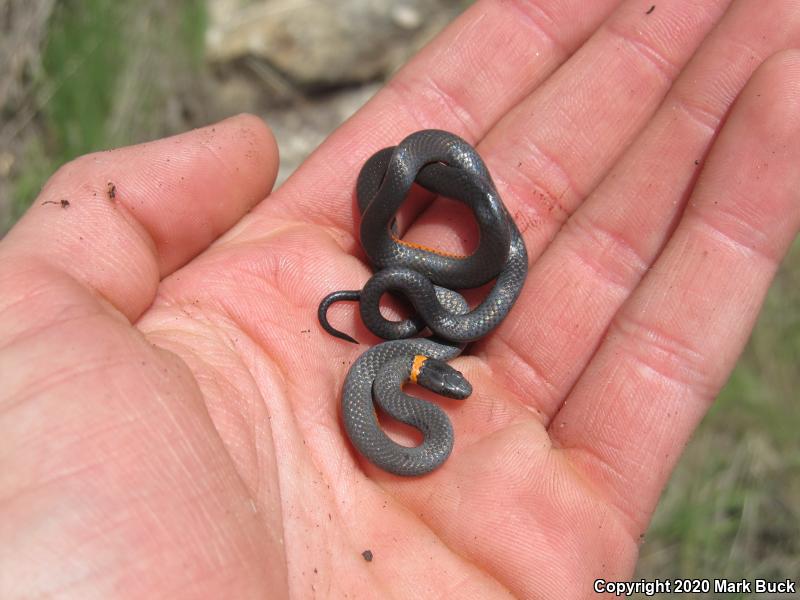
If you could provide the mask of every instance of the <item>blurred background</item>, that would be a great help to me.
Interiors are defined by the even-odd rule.
[[[364,103],[393,71],[469,4],[467,0],[140,0],[0,0],[0,236],[6,231],[33,200],[46,179],[62,163],[84,153],[161,137],[244,111],[260,114],[275,131],[281,151],[280,183],[326,135]],[[798,242],[775,280],[753,337],[728,384],[689,446],[671,481],[643,543],[637,577],[796,578],[800,572],[800,246]]]

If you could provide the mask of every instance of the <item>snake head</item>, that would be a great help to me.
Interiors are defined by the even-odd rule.
[[[472,392],[472,387],[463,374],[441,360],[428,358],[420,367],[416,382],[427,389],[438,394],[455,399],[466,399]]]

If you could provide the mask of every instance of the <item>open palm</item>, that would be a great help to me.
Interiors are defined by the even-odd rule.
[[[751,329],[772,274],[799,227],[800,54],[786,50],[800,42],[800,4],[685,0],[658,3],[554,1],[538,3],[486,1],[475,4],[320,148],[281,189],[266,198],[278,164],[274,140],[258,119],[243,116],[171,139],[82,158],[60,169],[0,250],[0,597],[151,598],[491,598],[579,598],[590,596],[594,579],[628,579],[656,500],[686,441],[730,371]],[[532,268],[519,302],[501,327],[454,362],[476,389],[466,402],[442,401],[457,433],[453,454],[441,469],[423,478],[401,479],[377,470],[354,453],[339,422],[339,396],[348,366],[365,350],[326,335],[316,322],[316,304],[330,290],[360,288],[369,273],[358,244],[353,187],[360,166],[374,151],[428,126],[453,131],[477,145],[527,242]],[[406,238],[457,250],[473,247],[465,213],[439,200],[419,215]],[[373,344],[350,305],[333,315],[338,326]]]

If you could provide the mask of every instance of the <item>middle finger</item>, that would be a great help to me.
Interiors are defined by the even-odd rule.
[[[735,4],[686,69],[651,123],[625,156],[574,215],[533,268],[514,320],[486,342],[484,349],[494,368],[521,390],[520,397],[539,412],[545,422],[554,414],[594,351],[614,313],[638,283],[665,243],[692,187],[701,162],[731,104],[754,70],[772,53],[800,42],[800,13],[795,2],[773,2],[768,12],[756,2],[744,1]]]
[[[549,80],[515,107],[488,134],[477,148],[487,162],[500,194],[523,233],[531,261],[541,253],[563,223],[607,173],[616,160],[649,119],[689,59],[728,6],[728,0],[699,3],[686,0],[661,3],[651,14],[638,0],[624,3],[605,23]],[[574,347],[576,330],[567,330],[560,296],[566,291],[537,276],[537,264],[512,315],[490,339],[492,364],[515,376],[507,378],[522,398],[535,396],[543,407],[557,404],[572,373],[558,359],[562,358],[561,347],[571,340]],[[471,241],[443,224],[452,221],[453,203],[437,202],[418,219],[406,238],[424,244],[434,238],[449,251],[466,252]]]

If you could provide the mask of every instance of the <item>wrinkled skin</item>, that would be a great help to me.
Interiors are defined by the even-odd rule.
[[[270,194],[278,160],[274,140],[262,122],[246,116],[155,143],[83,157],[59,170],[0,248],[0,598],[19,598],[584,598],[596,577],[628,579],[657,499],[690,434],[723,384],[746,340],[772,277],[800,222],[800,54],[787,49],[800,44],[800,5],[794,1],[690,1],[648,3],[605,0],[479,1],[395,77],[385,89],[328,140],[280,190]],[[457,431],[454,452],[441,470],[420,479],[397,479],[362,462],[345,440],[337,409],[347,366],[365,349],[326,335],[316,323],[316,305],[329,290],[359,288],[369,274],[358,248],[353,189],[360,166],[376,150],[427,126],[451,130],[477,145],[526,240],[532,269],[512,318],[453,363],[476,388],[468,401],[441,401]],[[418,216],[406,239],[460,252],[474,244],[465,214],[438,200]],[[338,326],[373,344],[348,305],[330,315]],[[388,426],[400,440],[409,432]]]

